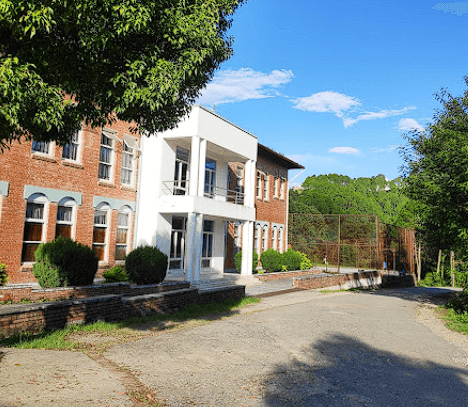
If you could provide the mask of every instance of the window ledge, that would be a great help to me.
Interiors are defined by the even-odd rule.
[[[31,156],[32,159],[53,163],[57,163],[57,159],[54,158],[50,156],[38,153],[32,153]]]
[[[36,263],[34,262],[25,262],[21,264],[20,268],[20,272],[33,272],[33,265]]]
[[[121,189],[125,191],[134,192],[136,192],[137,191],[135,187],[127,185],[121,185]]]
[[[111,188],[116,188],[115,184],[114,184],[111,182],[110,181],[98,180],[98,186],[101,186]]]
[[[73,161],[67,160],[63,160],[62,163],[62,165],[72,167],[78,169],[84,169],[84,167],[83,165]]]

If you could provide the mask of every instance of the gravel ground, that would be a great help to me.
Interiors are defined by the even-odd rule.
[[[441,290],[401,289],[323,294],[317,291],[303,291],[265,298],[261,303],[242,310],[237,316],[116,346],[104,353],[104,358],[122,369],[129,368],[142,384],[154,391],[164,406],[198,405],[203,406],[468,406],[468,337],[447,330],[441,321],[434,317],[435,297]],[[25,351],[0,349],[4,354],[0,366],[0,399],[5,406],[78,405],[133,405],[126,397],[117,376],[79,352]]]

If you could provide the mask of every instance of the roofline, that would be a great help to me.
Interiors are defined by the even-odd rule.
[[[261,149],[267,155],[272,156],[278,161],[289,169],[305,169],[305,167],[288,158],[283,155],[278,153],[271,149],[259,143],[258,142],[258,147],[259,153]]]

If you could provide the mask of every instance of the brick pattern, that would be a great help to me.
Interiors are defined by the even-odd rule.
[[[306,276],[314,274],[320,274],[323,272],[320,270],[306,270],[302,271],[280,272],[260,274],[256,275],[257,279],[261,281],[270,281],[288,278],[299,277]]]
[[[35,282],[31,266],[22,265],[21,258],[26,205],[24,194],[25,185],[82,193],[82,205],[76,207],[74,239],[91,247],[93,238],[94,209],[93,204],[93,196],[101,196],[136,202],[136,176],[138,169],[138,160],[135,158],[134,179],[134,186],[121,185],[120,180],[123,142],[114,141],[113,168],[113,176],[109,182],[98,180],[98,173],[101,133],[101,129],[93,129],[84,125],[80,141],[81,152],[78,163],[62,160],[62,148],[52,142],[50,154],[46,155],[31,152],[32,142],[14,143],[9,150],[0,153],[0,180],[9,182],[9,193],[0,200],[0,262],[7,264],[10,283]],[[99,276],[104,271],[115,265],[114,259],[117,219],[117,210],[112,210],[110,218],[107,261],[100,263]],[[52,241],[55,237],[57,203],[50,202],[46,205],[45,218],[45,241]],[[131,134],[131,124],[119,121],[110,126],[121,141],[124,134]],[[130,230],[129,244],[131,246],[133,226]]]
[[[363,279],[380,280],[381,282],[382,273],[377,271],[366,271],[347,274],[327,274],[313,275],[311,276],[294,278],[294,287],[302,289],[314,289],[347,285],[347,283]]]
[[[98,320],[113,321],[139,316],[145,316],[163,313],[174,312],[196,303],[203,304],[219,302],[229,299],[241,299],[245,294],[245,286],[233,286],[201,291],[194,288],[188,288],[188,284],[184,283],[180,284],[174,283],[159,286],[142,286],[141,291],[131,292],[131,288],[126,292],[132,294],[138,294],[133,296],[115,295],[103,295],[49,303],[44,303],[4,305],[0,308],[0,339],[17,333],[26,332],[36,333],[46,330],[59,329],[71,324],[82,323],[90,323]],[[125,285],[116,284],[113,288],[120,287],[125,290]],[[152,293],[142,294],[146,290]]]

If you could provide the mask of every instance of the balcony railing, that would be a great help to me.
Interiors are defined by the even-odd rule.
[[[244,192],[232,190],[206,184],[204,190],[204,196],[210,198],[218,200],[223,200],[227,202],[239,205],[244,205],[244,199],[245,195]],[[189,195],[189,179],[180,181],[180,180],[163,181],[164,189],[163,189],[166,194],[177,195]]]

